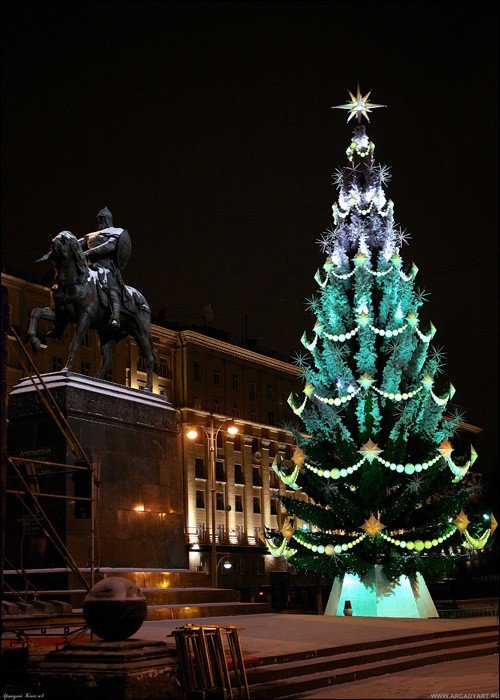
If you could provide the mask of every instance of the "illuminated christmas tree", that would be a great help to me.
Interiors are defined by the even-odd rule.
[[[339,196],[333,207],[333,227],[319,241],[328,258],[314,277],[320,289],[308,302],[316,320],[312,336],[301,337],[307,352],[295,359],[304,372],[304,399],[291,396],[288,402],[304,424],[304,430],[296,432],[297,448],[292,469],[277,459],[272,467],[289,489],[309,496],[308,501],[290,494],[280,498],[289,515],[307,524],[294,531],[290,526],[278,532],[266,528],[264,539],[273,556],[284,556],[297,569],[333,580],[330,613],[340,614],[344,599],[357,597],[352,586],[349,594],[345,583],[363,580],[365,588],[376,589],[376,600],[384,598],[383,590],[412,589],[418,611],[413,615],[403,594],[399,606],[358,602],[358,614],[431,616],[434,608],[423,579],[440,575],[453,563],[453,547],[483,548],[497,525],[493,516],[471,525],[467,505],[477,486],[469,471],[477,457],[472,445],[467,455],[457,456],[451,442],[464,416],[450,406],[455,391],[451,383],[446,391],[438,388],[444,353],[432,344],[436,328],[420,322],[419,310],[426,301],[426,293],[415,286],[416,265],[406,266],[399,252],[407,236],[393,221],[393,203],[385,197],[384,186],[390,178],[387,167],[374,162],[374,147],[362,125],[357,125],[347,152],[348,165],[334,174]],[[362,98],[359,88],[348,104],[339,106],[359,121],[378,105],[368,102],[369,93]]]

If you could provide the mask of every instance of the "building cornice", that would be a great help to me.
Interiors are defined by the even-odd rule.
[[[301,370],[293,364],[284,362],[241,347],[188,330],[177,332],[183,346],[189,344],[208,349],[249,362],[253,362],[282,373],[296,377],[301,377]]]
[[[1,280],[2,284],[16,288],[22,291],[31,288],[38,291],[45,293],[48,295],[50,294],[50,288],[40,284],[33,282],[17,277],[11,275],[7,273],[1,273]]]

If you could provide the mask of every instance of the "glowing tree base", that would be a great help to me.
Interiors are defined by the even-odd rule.
[[[363,578],[353,574],[346,574],[341,578],[335,578],[324,615],[343,616],[346,601],[350,601],[353,616],[385,617],[418,618],[430,618],[439,616],[426,584],[420,573],[416,574],[416,579],[412,581],[406,576],[402,576],[396,581],[390,582],[382,572],[382,565],[374,565]]]

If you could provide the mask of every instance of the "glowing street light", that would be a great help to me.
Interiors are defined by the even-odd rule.
[[[195,440],[198,436],[198,428],[204,432],[208,440],[209,452],[210,478],[211,504],[211,548],[210,567],[211,587],[217,588],[217,569],[220,562],[224,557],[218,562],[217,560],[216,541],[216,481],[215,477],[216,453],[216,444],[217,436],[225,424],[230,423],[226,430],[229,435],[236,435],[238,432],[238,428],[230,418],[223,420],[216,429],[214,415],[210,413],[210,429],[203,426],[198,426],[187,431],[186,437],[191,440]],[[231,562],[228,567],[224,563],[224,568],[231,568]]]

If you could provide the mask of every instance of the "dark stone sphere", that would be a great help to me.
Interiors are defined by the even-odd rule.
[[[147,603],[144,596],[133,582],[121,577],[110,577],[97,583],[91,590],[86,597],[83,604],[83,614],[86,622],[94,633],[106,641],[120,641],[129,638],[142,626],[147,614]]]

